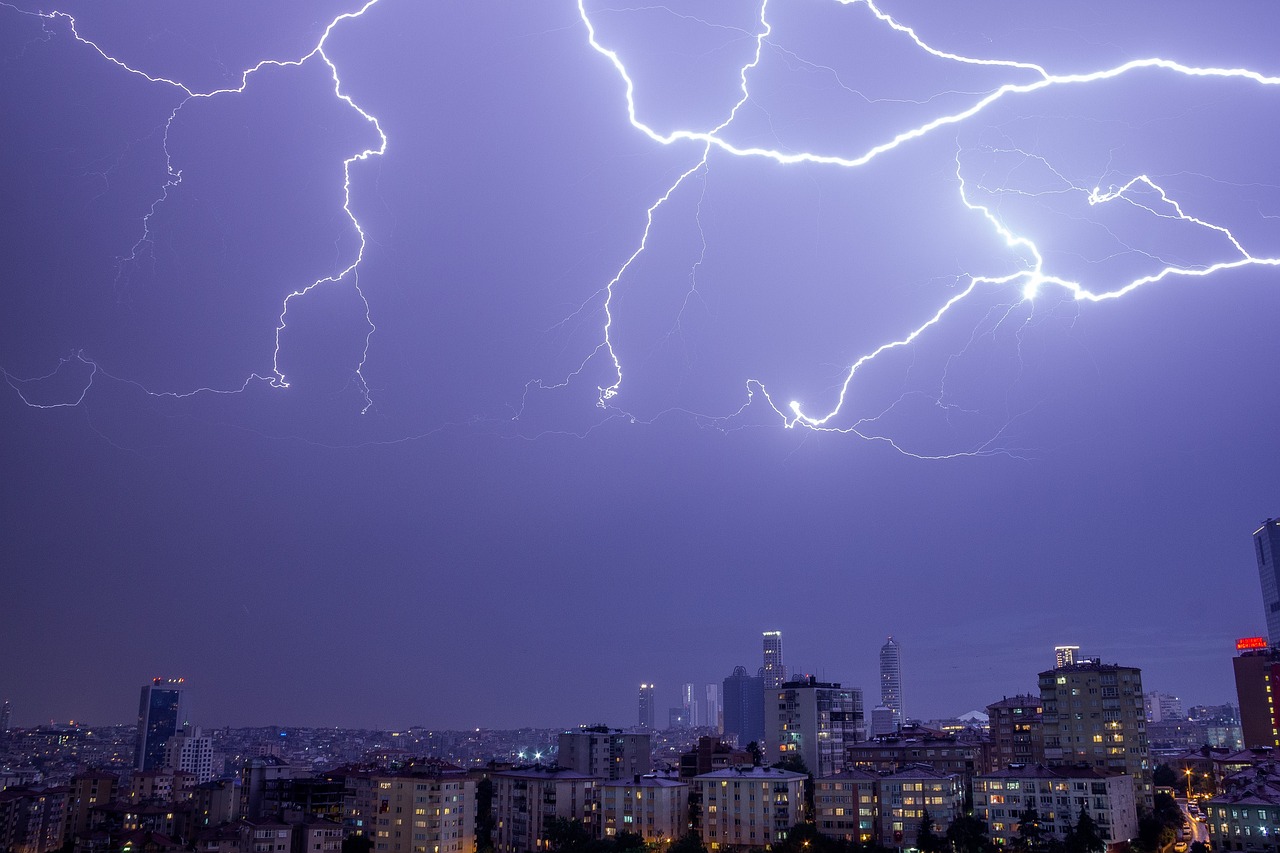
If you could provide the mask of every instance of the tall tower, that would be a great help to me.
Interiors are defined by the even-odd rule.
[[[1253,534],[1269,642],[1273,645],[1280,643],[1280,561],[1280,519],[1268,518]]]
[[[764,740],[764,700],[763,679],[758,676],[751,676],[745,667],[738,666],[723,681],[724,732],[736,734],[739,746],[744,747],[753,741],[760,745]]]
[[[881,694],[881,705],[893,711],[896,723],[899,728],[904,722],[901,680],[901,669],[900,648],[892,636],[888,636],[886,643],[880,649],[879,659]]]
[[[638,713],[638,723],[641,728],[651,731],[654,727],[655,714],[654,695],[655,685],[650,683],[641,683],[639,690]]]
[[[721,730],[721,684],[710,683],[705,685],[705,691],[706,701],[703,721],[703,725]]]
[[[10,726],[11,714],[11,708],[9,699],[5,699],[0,707],[0,734],[7,732]]]
[[[1076,657],[1080,647],[1076,645],[1060,645],[1055,647],[1055,668],[1062,668],[1071,666],[1075,663]]]
[[[780,631],[769,631],[763,633],[763,669],[764,687],[765,691],[776,690],[786,681],[782,647],[782,636]]]
[[[166,762],[166,747],[170,738],[180,733],[184,725],[188,725],[185,690],[185,678],[155,678],[141,689],[135,752],[135,769],[146,770],[164,767]]]

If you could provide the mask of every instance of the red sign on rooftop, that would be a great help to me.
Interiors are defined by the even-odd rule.
[[[1247,650],[1264,649],[1268,648],[1268,643],[1265,637],[1256,636],[1240,638],[1236,641],[1236,649],[1239,651]]]

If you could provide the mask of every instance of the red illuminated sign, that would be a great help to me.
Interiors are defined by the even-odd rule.
[[[1259,637],[1247,637],[1241,638],[1236,641],[1236,649],[1240,651],[1244,650],[1265,649],[1269,647],[1266,638],[1258,636]]]

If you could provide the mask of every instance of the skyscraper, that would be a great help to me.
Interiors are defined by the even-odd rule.
[[[738,666],[723,682],[724,732],[736,734],[739,746],[743,747],[752,742],[762,745],[764,738],[764,690],[762,677],[749,675],[746,667]]]
[[[904,722],[901,680],[901,670],[900,647],[891,635],[880,649],[879,660],[881,691],[881,705],[893,711],[896,723],[895,728],[900,727]]]
[[[638,716],[638,723],[640,727],[649,730],[654,728],[655,713],[654,696],[655,684],[641,683],[639,691]]]
[[[1253,534],[1269,642],[1273,645],[1280,643],[1280,565],[1277,561],[1280,557],[1280,519],[1268,518]]]
[[[764,689],[768,691],[778,689],[786,680],[786,676],[782,648],[782,637],[780,631],[763,632],[763,667]]]
[[[694,683],[683,683],[681,689],[681,703],[684,710],[684,717],[687,726],[696,726],[701,725],[701,722]]]
[[[721,702],[721,684],[705,684],[705,694],[706,698],[703,725],[719,729],[721,722],[720,716]]]
[[[9,699],[5,699],[0,707],[0,733],[7,732],[10,726],[11,714],[11,708]]]
[[[170,738],[180,733],[183,726],[188,725],[184,678],[155,678],[141,689],[135,752],[135,769],[148,770],[164,767],[166,760],[166,747]]]
[[[1076,645],[1060,645],[1055,647],[1055,668],[1061,668],[1073,665],[1080,647]]]
[[[815,778],[831,775],[845,769],[845,747],[863,739],[865,735],[862,696],[861,691],[854,688],[842,688],[840,684],[820,682],[811,675],[784,684],[768,695],[766,705],[765,764],[799,756]]]

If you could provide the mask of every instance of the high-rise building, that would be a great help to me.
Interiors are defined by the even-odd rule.
[[[212,737],[205,735],[200,728],[185,727],[169,739],[166,745],[166,758],[164,767],[192,774],[197,784],[207,782],[215,778]]]
[[[705,699],[703,725],[720,730],[721,726],[721,685],[712,683],[705,685]]]
[[[639,688],[638,711],[638,723],[641,728],[650,730],[654,729],[655,712],[654,695],[655,685],[648,683],[642,683]]]
[[[846,747],[864,739],[862,694],[860,690],[842,687],[839,683],[823,683],[810,676],[805,679],[787,682],[777,689],[766,693],[766,746],[765,763],[770,764],[791,757],[800,757],[814,778],[831,775],[844,769],[846,762]]]
[[[738,666],[723,682],[724,733],[737,735],[737,744],[743,747],[752,742],[762,745],[764,738],[764,681],[762,677],[749,675],[745,667]]]
[[[528,853],[550,848],[547,832],[554,818],[582,822],[590,838],[600,835],[599,797],[603,783],[597,778],[568,769],[533,766],[492,773],[494,826],[493,840],[495,853]]]
[[[185,685],[185,678],[156,678],[141,688],[135,751],[135,770],[149,770],[164,767],[166,759],[166,749],[169,739],[180,732],[183,726],[191,724],[187,715]]]
[[[1268,644],[1266,638],[1250,637],[1237,640],[1237,649],[1240,653],[1233,659],[1233,664],[1244,744],[1248,748],[1280,746],[1280,705],[1274,691],[1280,691],[1280,651]]]
[[[783,659],[782,636],[780,631],[763,632],[763,669],[764,687],[766,692],[779,688],[786,680],[786,673]]]
[[[881,706],[888,708],[894,712],[895,728],[899,728],[905,723],[902,692],[900,646],[890,635],[880,650],[879,659]]]
[[[775,846],[786,839],[788,831],[804,818],[804,786],[807,778],[801,773],[765,767],[740,767],[720,770],[697,776],[692,781],[700,805],[699,828],[703,843],[711,851],[730,849],[763,849]]]
[[[1268,518],[1253,534],[1269,642],[1273,645],[1280,644],[1280,519]]]
[[[557,759],[558,765],[584,774],[610,780],[631,778],[652,772],[652,736],[647,732],[629,732],[598,726],[563,732],[559,735]]]
[[[698,700],[696,695],[694,683],[684,683],[681,687],[681,704],[684,710],[684,717],[688,726],[697,726],[701,724],[698,705]]]
[[[11,713],[11,707],[9,699],[5,699],[0,706],[0,733],[6,732],[10,729]]]
[[[1055,647],[1055,667],[1060,668],[1073,665],[1080,648],[1078,645],[1060,645]]]
[[[1147,740],[1141,669],[1103,663],[1095,658],[1041,672],[1039,678],[1045,757],[1049,765],[1085,765],[1099,771],[1124,773],[1133,779],[1136,801],[1147,810],[1153,807],[1152,771]]]
[[[1156,692],[1148,692],[1144,694],[1145,710],[1145,715],[1147,722],[1186,722],[1187,718],[1184,712],[1180,698],[1171,694]]]
[[[476,811],[476,782],[460,768],[442,765],[429,769],[398,773],[380,773],[373,776],[377,787],[377,812],[373,819],[376,829],[373,848],[378,853],[470,853],[475,849],[474,826]]]
[[[688,832],[688,805],[690,785],[685,781],[659,776],[647,775],[608,782],[601,786],[600,808],[603,835],[609,839],[624,831],[639,835],[648,843],[661,850]]]

